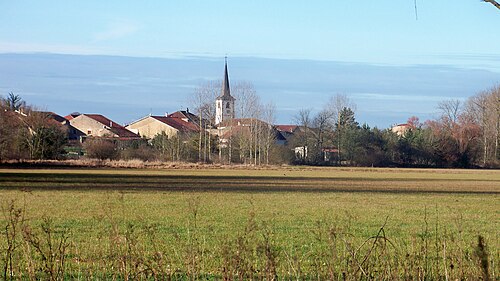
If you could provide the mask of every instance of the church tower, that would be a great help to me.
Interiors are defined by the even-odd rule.
[[[216,112],[215,125],[219,124],[224,121],[233,119],[235,116],[235,108],[234,106],[235,102],[235,98],[230,95],[230,90],[228,73],[227,64],[227,57],[225,60],[225,67],[224,78],[222,84],[222,88],[220,96],[216,100]]]

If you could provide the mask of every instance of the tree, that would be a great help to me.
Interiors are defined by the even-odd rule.
[[[438,119],[426,122],[426,127],[430,129],[433,135],[433,141],[434,151],[440,160],[437,161],[438,165],[454,167],[469,167],[474,164],[477,157],[477,141],[480,135],[480,127],[476,118],[473,117],[472,110],[463,110],[458,101],[448,101],[440,104],[441,115]]]
[[[315,150],[316,150],[314,162],[318,163],[323,161],[323,150],[325,141],[327,138],[327,134],[329,134],[332,130],[333,125],[332,121],[334,116],[335,116],[333,111],[326,107],[324,109],[317,113],[312,122],[313,126],[315,130],[313,135],[316,141]]]
[[[206,162],[211,160],[211,155],[213,150],[211,150],[212,145],[209,130],[212,129],[216,114],[215,101],[220,91],[220,81],[210,81],[199,85],[196,89],[192,98],[191,102],[194,106],[198,117],[198,125],[200,129],[198,141],[198,161],[202,161]]]
[[[261,106],[261,102],[259,96],[258,96],[254,86],[251,82],[245,81],[240,81],[235,84],[232,88],[231,94],[235,97],[236,101],[236,110],[235,112],[236,118],[252,118],[257,116]]]
[[[23,147],[27,148],[27,150],[31,159],[55,159],[60,158],[64,151],[64,147],[67,141],[67,132],[65,127],[58,122],[52,119],[47,113],[36,111],[30,108],[29,107],[25,115],[19,114],[19,117],[28,130],[24,130],[23,139]]]
[[[420,128],[423,125],[420,123],[420,119],[416,116],[412,116],[410,117],[409,117],[406,123],[407,123],[410,128],[412,130]]]
[[[438,104],[438,109],[440,110],[443,121],[444,121],[449,125],[456,123],[461,113],[461,104],[460,100],[456,100],[450,99],[452,100],[447,100],[443,101]]]
[[[343,151],[344,155],[343,157],[350,163],[352,163],[358,143],[357,134],[359,128],[359,124],[355,119],[355,114],[353,110],[348,107],[344,107],[338,114],[338,119],[336,125],[337,138],[338,138],[339,161],[341,161],[340,156],[340,151]]]
[[[498,1],[492,0],[483,0],[483,2],[489,3],[496,7],[496,8],[500,9],[500,3],[496,2]]]
[[[264,150],[266,164],[269,165],[270,159],[271,149],[276,139],[276,129],[274,128],[275,118],[276,106],[272,103],[268,103],[263,107],[262,114],[263,120],[266,125],[262,127],[262,138]]]
[[[46,113],[37,111],[31,106],[27,106],[20,96],[10,92],[6,98],[1,99],[0,106],[0,159],[20,159],[24,158],[37,159],[55,159],[60,157],[64,152],[63,147],[65,146],[67,133],[64,126],[53,119]]]
[[[4,104],[0,104],[0,160],[13,159],[18,159],[26,157],[22,154],[26,151],[22,149],[22,145],[24,132],[27,128],[22,124],[19,114],[6,109],[8,108]]]
[[[263,107],[259,97],[252,83],[244,81],[242,81],[235,84],[232,88],[232,93],[236,100],[236,117],[249,120],[248,124],[248,130],[240,130],[240,133],[249,134],[246,136],[238,136],[238,140],[239,155],[240,161],[246,162],[247,158],[249,162],[256,165],[259,161],[260,151],[262,147],[261,139],[258,137],[261,133],[262,122],[259,121],[262,115]]]
[[[9,92],[7,96],[3,101],[8,109],[12,111],[16,111],[19,110],[26,105],[25,103],[19,95],[12,93],[14,92]]]
[[[499,144],[500,122],[500,86],[498,86],[485,91],[483,91],[475,95],[468,99],[464,112],[470,121],[475,123],[479,126],[480,130],[482,157],[482,165],[485,166],[490,164],[495,165],[499,159]]]
[[[370,166],[374,167],[387,166],[389,163],[389,159],[387,151],[388,146],[385,138],[384,137],[384,132],[376,128],[371,129],[367,124],[363,124],[358,131],[357,136],[359,144],[354,157],[354,161],[356,165],[365,166]]]
[[[308,163],[308,151],[310,143],[310,135],[312,123],[311,113],[311,109],[301,109],[294,118],[295,120],[295,124],[299,126],[302,129],[297,133],[297,137],[296,139],[298,147],[301,147],[301,151],[297,153],[296,157],[299,158],[302,163]]]
[[[335,129],[336,140],[335,142],[337,146],[338,152],[338,164],[341,165],[341,159],[343,151],[341,145],[342,133],[342,128],[338,126],[340,118],[341,111],[345,108],[349,108],[355,111],[356,105],[344,94],[337,94],[332,96],[329,101],[327,106],[331,109],[332,115],[334,119]]]

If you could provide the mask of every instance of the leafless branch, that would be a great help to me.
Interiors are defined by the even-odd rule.
[[[495,6],[496,8],[500,9],[500,3],[496,2],[498,1],[492,0],[483,0],[483,2],[486,2],[491,4]]]

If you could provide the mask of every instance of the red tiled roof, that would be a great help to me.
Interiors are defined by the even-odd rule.
[[[79,116],[80,114],[81,116],[81,114],[77,112],[74,112],[66,116],[63,117],[67,120],[71,120]]]
[[[248,126],[233,126],[232,129],[226,131],[221,135],[221,139],[228,139],[233,136],[249,136],[251,132],[250,131],[250,127]],[[286,141],[286,139],[279,131],[274,128],[273,130],[274,136],[274,140],[277,141]],[[262,122],[265,124],[267,123]]]
[[[297,125],[277,125],[275,126],[278,131],[283,132],[293,133],[298,127]]]
[[[330,148],[326,147],[321,149],[323,150],[321,151],[326,152],[337,153],[340,151],[336,148]]]
[[[170,117],[170,114],[168,117],[160,116],[150,116],[152,117],[159,121],[168,125],[180,131],[187,132],[198,132],[199,130],[198,126],[193,123],[182,120],[182,118],[174,117]]]
[[[116,134],[120,138],[140,138],[140,136],[128,130],[119,124],[102,115],[98,114],[83,114],[86,116],[104,125],[109,127],[112,132]]]
[[[59,115],[53,112],[49,112],[39,111],[39,112],[52,120],[56,121],[57,122],[62,123],[67,120],[66,118]]]
[[[248,126],[257,124],[264,125],[269,125],[269,124],[259,119],[253,118],[232,118],[234,119],[227,120],[220,123],[219,126],[223,127],[230,126],[238,127],[239,126]]]
[[[187,116],[182,112],[184,111],[179,111],[175,112],[170,114],[169,113],[167,117],[180,118],[187,118]]]
[[[188,121],[189,122],[194,124],[199,127],[200,123],[200,117],[188,111],[178,111],[168,115],[167,117],[172,117],[176,118],[187,119]],[[203,127],[209,124],[208,120],[206,120],[202,118],[201,123],[202,121],[202,127]]]

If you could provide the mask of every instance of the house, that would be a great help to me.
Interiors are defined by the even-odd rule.
[[[65,117],[69,121],[70,125],[84,134],[84,137],[93,137],[110,138],[114,138],[125,141],[130,140],[140,139],[140,136],[128,130],[124,127],[117,123],[102,115],[98,114],[72,114]]]
[[[181,110],[170,114],[166,114],[166,117],[178,118],[186,122],[192,123],[193,124],[199,127],[200,125],[200,117],[190,112],[189,113],[189,109],[184,110],[186,111]],[[201,126],[204,128],[208,126],[209,126],[209,124],[208,120],[202,119],[201,120]]]
[[[329,162],[339,158],[339,151],[337,148],[333,147],[325,147],[323,148],[322,149],[323,159],[325,162]]]
[[[294,134],[298,129],[299,131],[299,126],[297,125],[276,125],[276,129],[281,132],[284,133]]]
[[[297,134],[301,132],[302,132],[302,128],[300,126],[296,125],[276,125],[275,127],[277,131],[279,131],[286,141],[286,143],[290,143],[291,139]]]
[[[409,124],[405,123],[406,124],[398,124],[391,127],[391,131],[401,137],[405,136],[405,134],[413,127]]]
[[[190,133],[199,132],[199,118],[188,111],[180,111],[164,116],[157,116],[149,115],[131,123],[124,128],[139,135],[150,139],[154,138],[158,134],[165,133],[170,138],[175,136],[181,132],[184,133]],[[202,120],[202,124],[207,123]]]
[[[80,141],[83,136],[84,138],[85,134],[84,133],[71,125],[68,119],[57,114],[53,112],[38,112],[41,114],[47,117],[50,121],[63,127],[67,134],[68,139],[70,142],[75,141]]]
[[[239,137],[249,138],[252,133],[259,131],[258,136],[266,138],[267,137],[273,140],[274,143],[278,145],[286,145],[286,138],[272,125],[268,123],[258,119],[252,118],[234,118],[229,120],[221,122],[216,129],[211,130],[211,133],[219,136],[220,141],[223,148],[224,144],[228,142],[230,138],[238,136]]]

